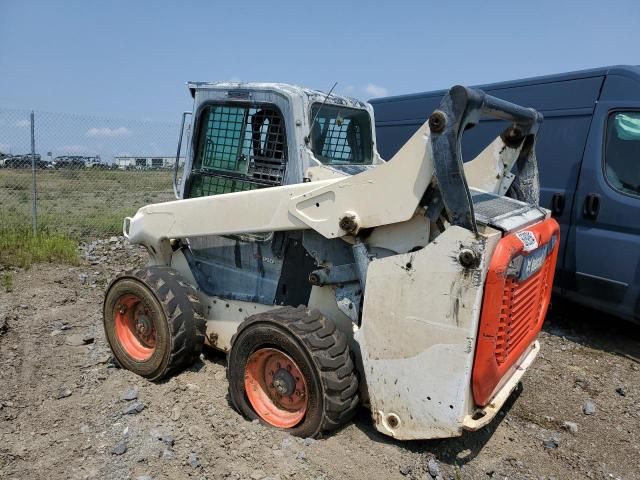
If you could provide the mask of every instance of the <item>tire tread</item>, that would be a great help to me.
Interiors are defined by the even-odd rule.
[[[309,311],[305,306],[298,307],[284,307],[251,316],[241,323],[231,341],[231,349],[240,332],[249,326],[258,323],[274,323],[285,328],[298,339],[299,343],[304,346],[316,366],[321,380],[324,406],[323,418],[315,436],[337,429],[352,417],[359,402],[358,381],[354,364],[345,334],[337,328],[333,322],[316,310]]]
[[[118,278],[134,278],[151,290],[163,308],[168,324],[168,328],[171,337],[169,358],[164,369],[156,373],[149,379],[156,381],[172,375],[193,364],[199,357],[203,349],[206,327],[201,304],[194,287],[184,280],[182,276],[173,268],[161,266],[150,266],[124,275]],[[116,282],[118,277],[112,284]]]

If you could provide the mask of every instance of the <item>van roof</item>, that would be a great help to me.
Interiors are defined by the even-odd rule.
[[[604,76],[611,74],[615,74],[632,78],[640,82],[640,65],[614,65],[570,72],[533,77],[473,86],[476,88],[483,89],[495,89],[515,87],[548,83]],[[442,97],[447,90],[441,90],[399,95],[372,99],[368,101],[373,104],[384,103],[390,101],[394,102],[400,100],[405,100],[429,97]]]

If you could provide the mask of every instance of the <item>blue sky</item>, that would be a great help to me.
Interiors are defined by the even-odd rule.
[[[68,0],[62,1],[0,0],[0,106],[109,116],[177,121],[180,111],[191,106],[184,83],[189,80],[284,81],[327,90],[337,80],[339,91],[361,98],[445,88],[456,83],[475,84],[619,63],[639,63],[638,30],[640,23],[640,2],[633,0],[605,1],[429,1],[355,2],[326,0],[313,2],[295,1],[113,1]]]
[[[635,0],[603,1],[584,0],[476,1],[403,1],[383,2],[313,1],[180,1],[0,0],[0,108],[26,109],[138,120],[148,119],[177,123],[181,111],[192,107],[184,82],[194,80],[282,81],[327,90],[337,81],[337,91],[364,99],[382,95],[408,93],[445,88],[457,83],[470,85],[621,63],[639,64],[638,29],[640,22],[640,2]],[[122,128],[90,124],[82,139],[86,142],[89,128]],[[73,138],[69,146],[82,147]]]

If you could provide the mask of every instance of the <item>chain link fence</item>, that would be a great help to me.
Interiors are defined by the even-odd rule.
[[[34,111],[0,109],[0,230],[23,230],[32,229],[66,234],[80,241],[121,233],[123,217],[133,215],[140,206],[174,199],[172,184],[176,146],[180,128],[178,124],[139,120],[126,120]]]

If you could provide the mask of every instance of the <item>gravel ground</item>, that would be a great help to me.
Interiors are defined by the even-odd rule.
[[[191,477],[206,479],[504,479],[640,479],[640,328],[571,305],[555,304],[540,337],[543,351],[524,378],[522,387],[488,428],[450,440],[399,442],[374,432],[366,410],[361,409],[353,422],[324,440],[300,439],[246,420],[231,408],[227,396],[224,355],[207,350],[197,365],[165,382],[151,383],[113,365],[102,331],[101,306],[105,285],[120,270],[144,263],[144,253],[114,238],[84,246],[82,267],[43,265],[13,272],[13,292],[0,291],[0,479],[179,479]]]

